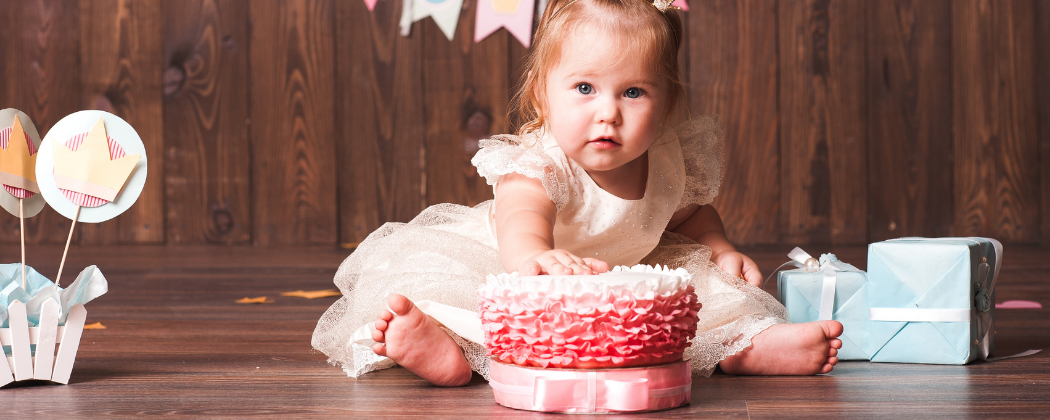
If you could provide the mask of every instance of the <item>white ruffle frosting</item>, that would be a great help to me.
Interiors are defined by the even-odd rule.
[[[636,296],[644,296],[649,293],[663,294],[683,289],[691,283],[692,276],[683,268],[671,269],[665,266],[651,266],[639,264],[632,267],[618,266],[608,272],[595,275],[555,275],[521,276],[516,272],[488,276],[486,288],[514,290],[519,293],[537,293],[547,295],[557,294],[580,295],[584,293],[601,294],[611,291],[618,292],[629,289]]]

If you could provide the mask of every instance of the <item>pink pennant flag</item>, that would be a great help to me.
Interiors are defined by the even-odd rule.
[[[363,0],[366,5],[369,11],[374,11],[374,8],[378,0]]]
[[[684,12],[689,10],[689,7],[685,0],[674,0],[674,1],[671,6],[675,6],[678,7]],[[373,2],[376,0],[372,0]]]
[[[531,43],[531,33],[535,0],[479,0],[476,14],[475,37],[475,42],[479,42],[502,27],[506,28],[524,47],[529,48]]]

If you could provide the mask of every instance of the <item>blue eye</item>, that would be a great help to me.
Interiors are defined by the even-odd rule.
[[[577,91],[582,94],[587,95],[591,94],[593,92],[593,88],[590,84],[584,83],[579,84],[575,87]]]
[[[630,88],[625,92],[625,96],[632,99],[640,97],[642,95],[642,91],[640,89],[636,88]]]

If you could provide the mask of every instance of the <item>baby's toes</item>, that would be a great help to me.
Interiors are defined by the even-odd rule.
[[[832,339],[828,340],[828,342],[829,346],[833,349],[840,349],[842,346],[842,342],[841,340],[836,338],[837,339]]]
[[[384,309],[385,310],[382,310],[379,316],[379,319],[388,322],[393,319],[394,315],[388,310]]]
[[[389,325],[387,320],[379,319],[374,322],[375,329],[382,332],[385,332]]]
[[[386,346],[381,343],[377,343],[372,345],[372,349],[374,353],[380,356],[386,356]]]
[[[833,348],[829,348],[828,355],[828,357],[832,357],[837,356],[838,351],[837,349],[832,347]]]
[[[376,321],[377,329],[373,330],[371,334],[372,339],[378,343],[382,343],[385,342],[385,335],[383,330],[378,329],[378,324],[384,321]],[[384,328],[385,330],[385,325]]]

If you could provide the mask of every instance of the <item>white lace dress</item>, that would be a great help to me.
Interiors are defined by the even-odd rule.
[[[663,231],[675,210],[689,205],[710,203],[718,192],[725,160],[722,133],[715,118],[701,116],[664,133],[649,149],[649,172],[645,196],[638,200],[624,200],[603,190],[593,182],[585,171],[569,160],[550,136],[497,136],[480,143],[482,148],[471,161],[492,186],[505,174],[515,172],[541,180],[558,211],[554,230],[555,246],[583,257],[598,257],[611,265],[658,264],[690,270],[702,305],[697,334],[686,354],[696,375],[710,376],[718,362],[748,347],[753,336],[774,324],[785,322],[786,311],[771,295],[723,272],[710,262],[711,249],[683,236]],[[489,274],[502,273],[489,201],[472,208],[447,203],[429,207],[409,223],[387,223],[370,235],[340,266],[334,281],[344,295],[320,319],[313,335],[312,345],[329,356],[329,362],[340,366],[352,377],[394,365],[390,360],[371,352],[370,328],[391,293],[401,294],[416,302],[429,301],[456,312],[452,316],[477,324],[478,296],[477,290]],[[474,334],[452,326],[447,318],[426,312],[444,323],[445,329],[462,348],[472,368],[487,378],[489,359],[483,346],[469,339]]]

